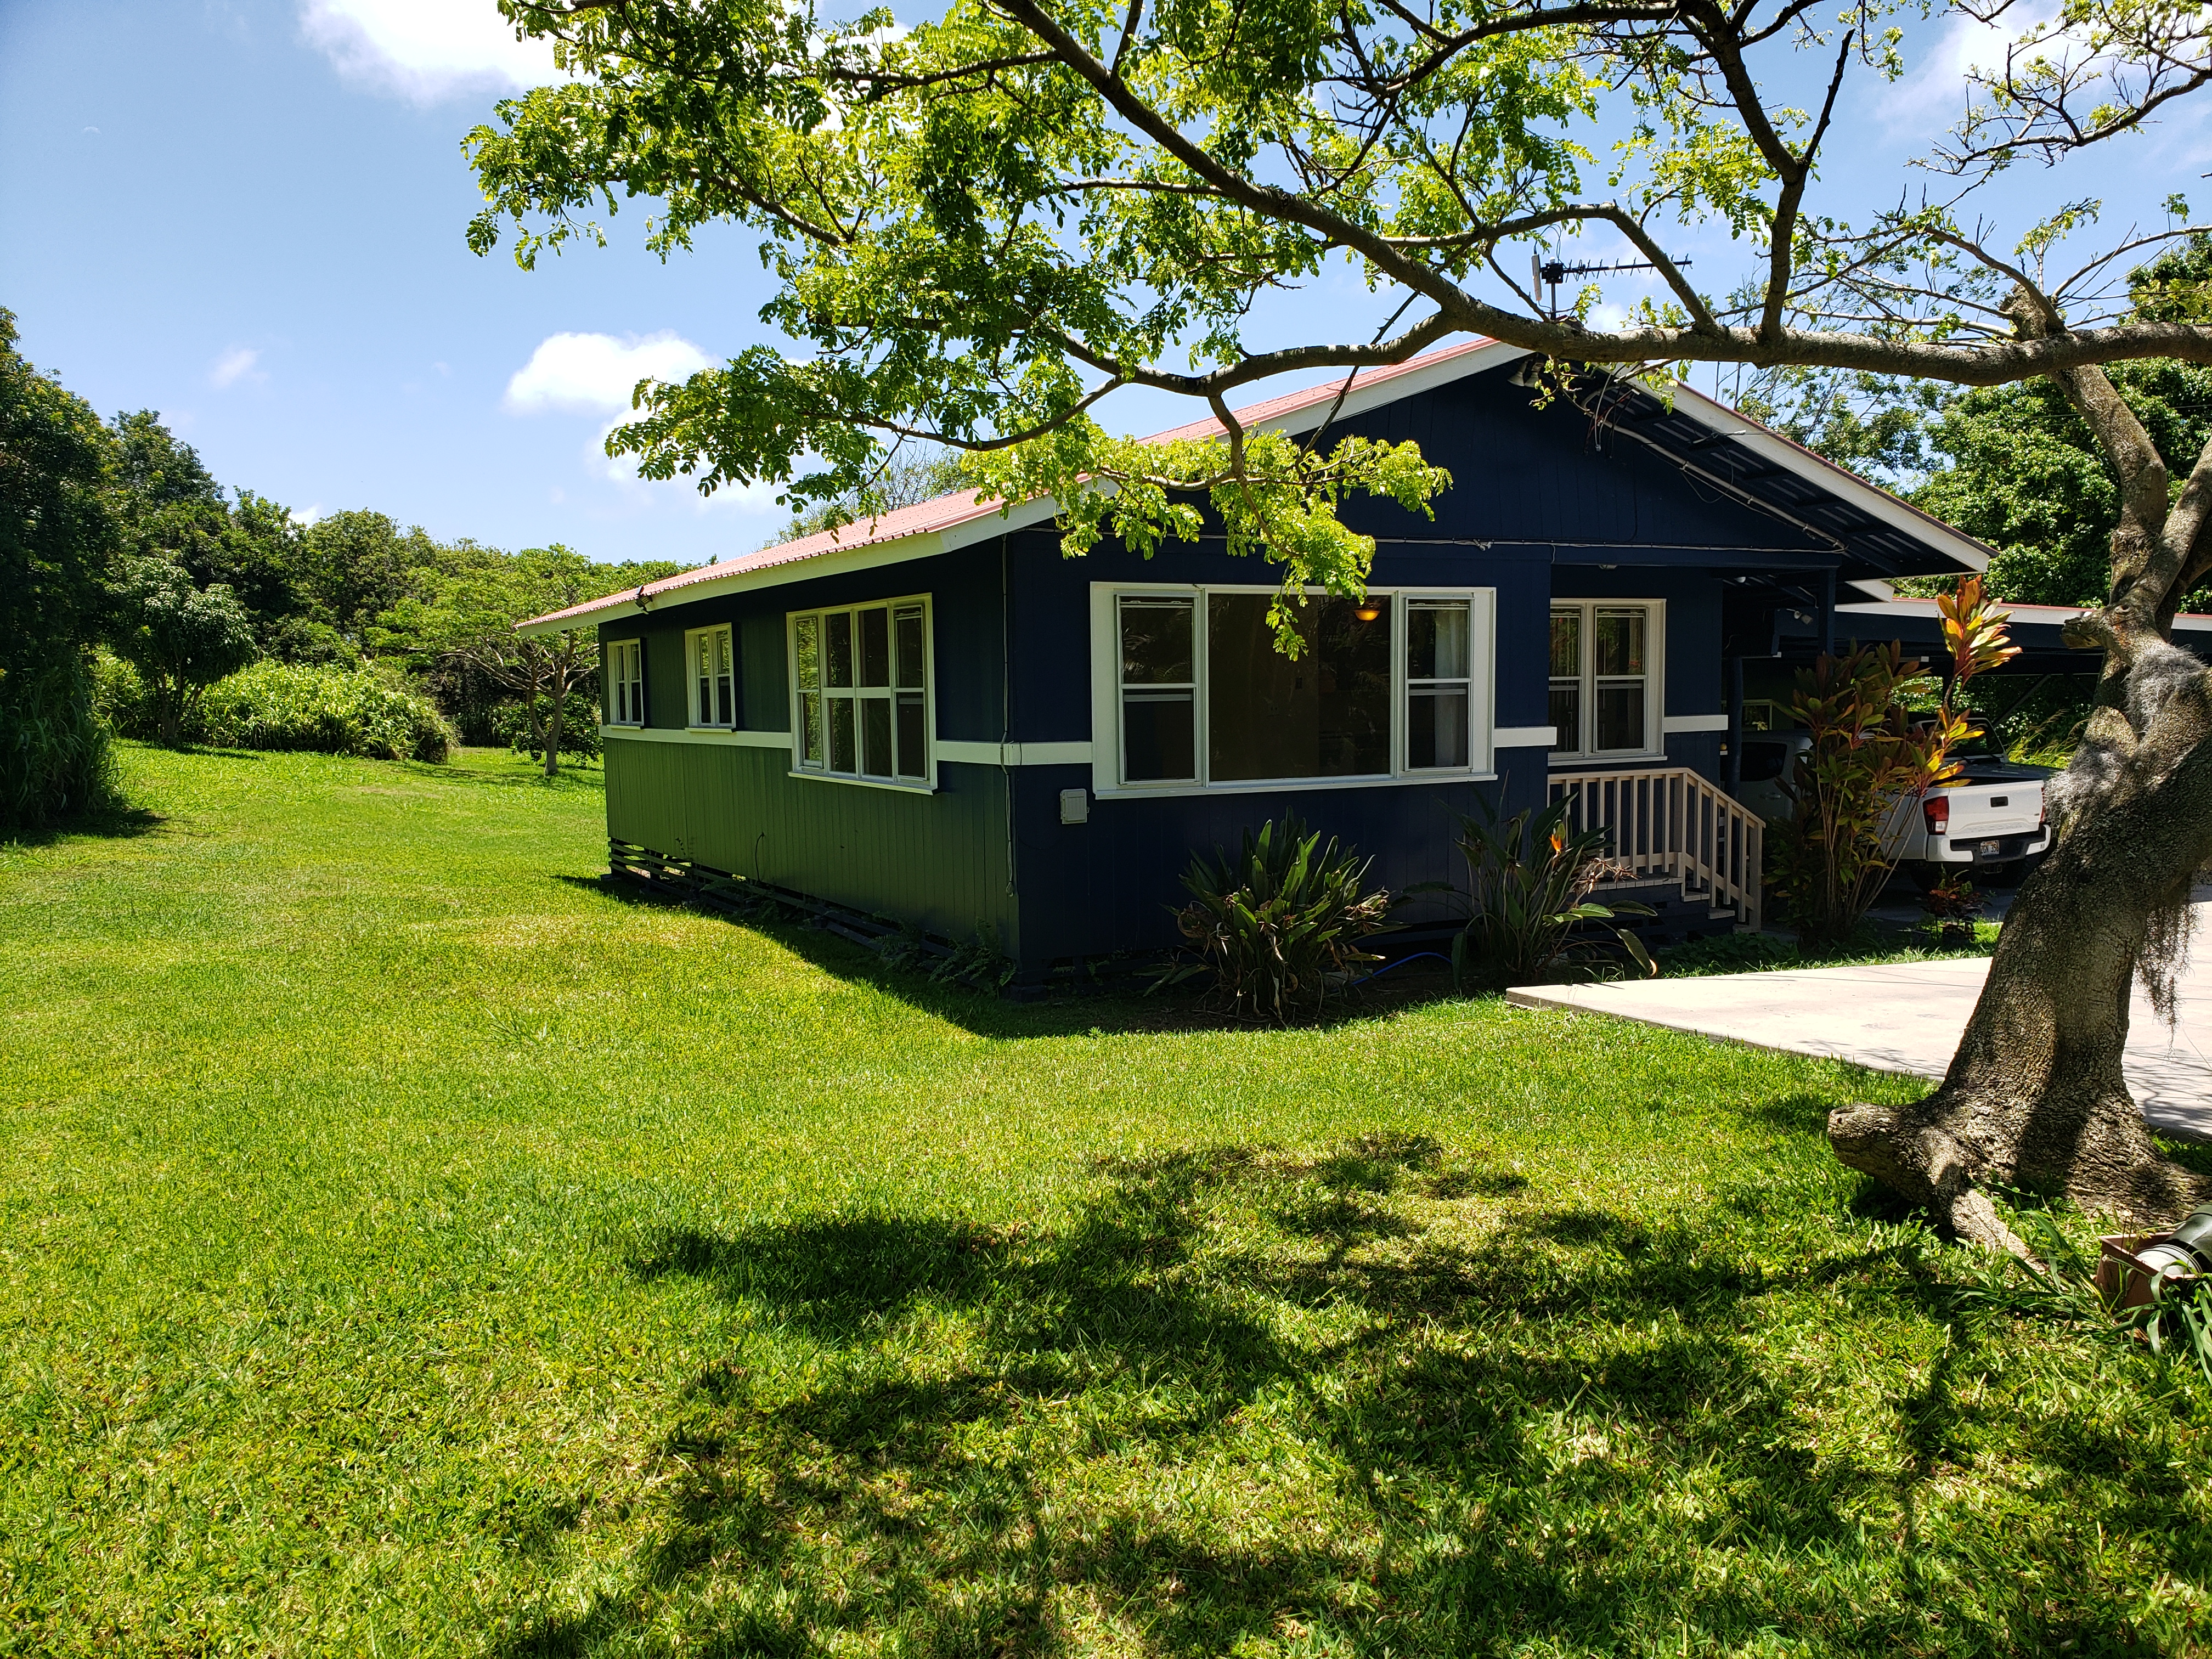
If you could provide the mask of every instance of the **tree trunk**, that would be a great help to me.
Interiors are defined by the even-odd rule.
[[[2024,884],[2005,923],[1984,989],[1942,1087],[1924,1100],[1902,1108],[1857,1103],[1832,1114],[1828,1133],[1839,1159],[1931,1211],[1940,1224],[1979,1243],[2022,1251],[1982,1189],[2004,1186],[2065,1197],[2083,1208],[2148,1226],[2169,1224],[2204,1196],[2205,1182],[2160,1156],[2121,1074],[2134,980],[2171,969],[2193,877],[2212,850],[2212,745],[2199,744],[2164,779],[2084,803],[2050,860]]]
[[[545,732],[544,773],[550,777],[557,775],[561,744],[563,733],[566,689],[564,678],[557,673],[554,677]]]
[[[2058,841],[2045,866],[2024,884],[2002,929],[1984,991],[1942,1086],[1925,1100],[1901,1109],[1857,1103],[1832,1114],[1828,1133],[1838,1158],[1930,1210],[1942,1224],[1977,1242],[2027,1254],[1981,1189],[2009,1186],[2068,1198],[2082,1207],[2151,1226],[2174,1221],[2212,1186],[2159,1155],[2121,1073],[2133,983],[2141,975],[2156,1006],[2171,1018],[2172,981],[2188,944],[2188,899],[2196,873],[2212,856],[2212,675],[2167,638],[2179,600],[2212,569],[2212,441],[2208,443],[2178,497],[2151,438],[2100,369],[2057,376],[2120,483],[2120,518],[2112,537],[2112,587],[2107,605],[2069,624],[2069,643],[2104,647],[2103,677],[2081,747],[2047,793]]]

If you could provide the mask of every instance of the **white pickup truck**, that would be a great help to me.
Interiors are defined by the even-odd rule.
[[[1988,755],[1960,756],[1964,775],[1955,782],[1900,803],[1885,837],[1884,851],[1925,886],[1954,869],[1969,866],[1986,884],[2002,884],[2016,879],[2051,844],[2045,809],[2045,783],[2054,769]],[[1796,758],[1810,744],[1808,733],[1785,731],[1744,735],[1738,799],[1770,822],[1790,817],[1795,805],[1788,787]]]

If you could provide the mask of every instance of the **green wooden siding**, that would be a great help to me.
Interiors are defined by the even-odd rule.
[[[1007,893],[1006,776],[998,767],[941,763],[939,790],[932,793],[791,777],[789,750],[716,743],[673,743],[615,736],[607,740],[605,763],[611,836],[871,914],[890,915],[963,942],[984,921],[997,927],[1002,951],[1018,955],[1014,902]]]

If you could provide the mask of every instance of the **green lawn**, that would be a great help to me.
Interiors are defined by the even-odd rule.
[[[1164,1030],[1158,1003],[1009,1004],[894,975],[824,933],[746,927],[608,895],[596,775],[544,782],[503,757],[450,767],[131,750],[127,781],[158,823],[0,853],[0,1650],[17,1654],[1217,1654],[2203,1652],[2212,1642],[2204,1388],[2087,1330],[2003,1311],[1974,1263],[1895,1222],[1828,1158],[1819,1129],[1832,1103],[1922,1085],[1597,1019],[1431,1001],[1298,1033]]]

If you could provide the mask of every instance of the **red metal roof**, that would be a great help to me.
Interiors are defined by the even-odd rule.
[[[653,599],[690,587],[827,556],[948,530],[1000,514],[1006,505],[996,497],[978,500],[971,492],[958,491],[868,520],[696,568],[519,623],[517,627],[538,627],[634,604],[643,609]],[[1795,452],[1802,461],[1893,501],[1948,536],[1970,541],[1947,525],[1715,399],[1692,393],[1692,400],[1715,407]],[[1401,364],[1360,370],[1349,390],[1357,393],[1407,374],[1427,371],[1498,344],[1488,337],[1478,337],[1419,355]],[[1240,425],[1255,428],[1334,400],[1345,388],[1344,380],[1334,380],[1234,410]],[[1151,435],[1148,443],[1216,436],[1224,430],[1218,419],[1210,416]]]
[[[517,626],[533,626],[587,615],[619,605],[648,602],[691,586],[749,574],[812,558],[945,530],[1000,513],[1004,503],[995,497],[978,501],[972,492],[956,492],[847,526],[705,566],[529,620]],[[1234,410],[1241,425],[1251,428],[1334,399],[1344,382],[1334,380]],[[1485,349],[1495,342],[1479,338],[1417,356],[1406,363],[1359,371],[1353,386],[1359,390]],[[1211,416],[1149,436],[1147,443],[1214,436],[1224,430],[1218,420]]]

